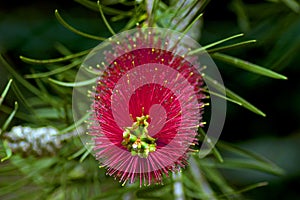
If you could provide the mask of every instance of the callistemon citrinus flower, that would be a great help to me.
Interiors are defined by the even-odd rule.
[[[117,37],[109,40],[112,49],[104,51],[104,61],[97,65],[101,72],[94,92],[92,108],[93,115],[92,124],[89,128],[89,133],[93,136],[95,156],[100,162],[102,166],[107,168],[107,174],[114,176],[124,183],[128,181],[132,183],[137,179],[141,184],[161,183],[164,175],[168,176],[169,171],[174,172],[179,170],[187,165],[188,153],[191,149],[191,145],[198,143],[195,138],[198,128],[201,124],[202,109],[204,104],[202,100],[205,96],[201,91],[203,80],[198,69],[198,64],[194,62],[194,58],[187,55],[190,50],[187,43],[183,43],[182,38],[173,36],[168,33],[156,32],[156,29],[139,29],[132,34],[125,35],[121,40]]]

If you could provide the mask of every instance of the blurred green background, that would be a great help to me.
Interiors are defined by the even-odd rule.
[[[229,103],[226,123],[220,139],[227,141],[240,144],[246,148],[261,154],[273,161],[285,170],[286,174],[281,177],[277,177],[257,172],[247,171],[223,171],[233,185],[244,185],[265,180],[270,182],[269,186],[256,189],[245,194],[251,199],[295,199],[300,198],[299,188],[300,184],[300,83],[299,79],[300,71],[300,9],[295,5],[287,3],[291,1],[243,1],[239,0],[223,1],[213,1],[206,7],[201,35],[200,44],[204,45],[241,32],[246,34],[243,39],[256,39],[257,43],[249,47],[231,50],[228,54],[242,58],[284,74],[288,77],[288,81],[276,80],[262,77],[222,64],[217,63],[224,79],[225,85],[261,109],[267,114],[265,118],[254,114],[245,109]],[[58,56],[55,46],[59,43],[64,45],[73,52],[84,50],[96,46],[98,41],[83,38],[67,30],[58,23],[54,16],[54,10],[58,9],[67,21],[74,26],[86,32],[107,37],[111,35],[104,26],[99,14],[88,9],[73,1],[31,1],[3,1],[0,5],[0,51],[20,74],[30,74],[28,65],[19,60],[20,55],[41,59],[52,58]],[[0,65],[0,85],[2,89],[11,75]],[[116,30],[122,29],[127,19],[111,24]],[[6,100],[7,105],[12,105],[17,98],[11,94]],[[16,119],[15,124],[22,123]]]

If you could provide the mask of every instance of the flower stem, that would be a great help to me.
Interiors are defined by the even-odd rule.
[[[172,177],[174,182],[173,184],[173,188],[174,198],[176,200],[184,200],[185,198],[184,191],[183,187],[184,187],[182,183],[182,172],[178,172],[176,173],[172,173]]]
[[[199,188],[203,194],[204,199],[215,200],[218,198],[216,198],[212,189],[207,181],[203,175],[203,173],[197,164],[195,159],[196,158],[192,157],[190,159],[190,169],[196,181],[199,182]]]

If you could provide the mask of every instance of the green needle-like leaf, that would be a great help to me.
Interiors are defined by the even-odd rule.
[[[208,182],[206,177],[203,172],[198,163],[200,160],[195,158],[191,156],[189,160],[190,162],[190,166],[188,170],[191,172],[192,177],[199,188],[200,192],[201,190],[200,194],[202,194],[200,198],[203,199],[215,199],[215,191],[212,189],[211,184],[212,183]],[[205,159],[201,159],[201,161],[205,161]]]
[[[11,79],[10,79],[7,84],[0,97],[0,107],[2,104],[4,99],[8,92],[10,87],[13,80]]]
[[[268,182],[260,182],[258,183],[257,183],[250,185],[238,190],[236,190],[231,193],[226,193],[222,195],[219,195],[218,198],[222,199],[226,196],[229,196],[238,194],[246,192],[257,188],[267,186],[268,184]]]
[[[76,124],[74,123],[60,131],[60,134],[64,134],[69,132],[73,130],[77,127],[84,123],[91,115],[90,111],[89,113],[88,111],[83,117],[77,120]]]
[[[210,145],[212,149],[212,152],[219,162],[222,163],[224,161],[223,158],[220,153],[216,147],[217,146],[213,146],[213,144],[208,142],[208,145]],[[199,130],[200,134],[203,138],[207,137],[207,136],[203,129],[201,127]],[[207,141],[211,141],[211,138],[208,138]],[[201,150],[199,153],[200,157],[202,157],[201,154]]]
[[[5,132],[9,125],[16,113],[18,109],[18,104],[19,103],[15,102],[14,110],[13,110],[7,119],[4,123],[1,129],[1,130],[0,134],[4,132]]]
[[[47,72],[32,74],[25,75],[25,78],[41,78],[46,77],[57,74],[61,73],[70,69],[77,66],[82,62],[78,60],[76,61],[71,63],[67,65],[62,67],[58,67],[58,68],[51,71]]]
[[[243,105],[239,102],[225,96],[221,94],[214,92],[208,90],[202,89],[202,91],[207,93],[211,95],[213,95],[219,97],[228,101],[236,104],[241,106]]]
[[[72,26],[67,23],[60,15],[58,11],[59,10],[55,10],[55,15],[58,21],[66,28],[75,33],[84,37],[96,40],[102,41],[106,39],[107,38],[92,35],[85,33],[76,29]]]
[[[298,13],[300,12],[300,7],[299,2],[298,2],[295,0],[281,0],[282,2],[286,4],[287,8],[288,7],[295,12]]]
[[[251,158],[260,162],[270,162],[270,161],[263,157],[257,154],[247,150],[235,145],[231,144],[228,143],[223,141],[219,141],[217,144],[218,147],[229,152],[233,153],[237,155]]]
[[[212,167],[206,167],[202,166],[203,173],[206,174],[208,180],[212,181],[215,184],[219,187],[224,195],[225,196],[229,199],[241,199],[241,196],[237,195],[235,192],[235,191],[229,184],[218,170]],[[200,167],[201,165],[201,161],[199,161]]]
[[[87,151],[85,147],[84,147],[79,150],[75,152],[75,153],[68,157],[68,160],[70,160],[74,159],[83,154],[83,153]]]
[[[238,168],[239,162],[244,167],[242,168],[247,168],[260,170],[277,175],[281,175],[285,172],[275,164],[270,161],[264,157],[260,155],[255,153],[239,147],[235,145],[231,144],[222,141],[218,141],[217,145],[220,149],[225,150],[239,156],[246,157],[241,159],[223,159],[226,161],[223,163],[227,163],[227,167],[234,167]],[[245,158],[248,158],[249,159],[245,159]]]
[[[14,80],[16,80],[29,90],[31,92],[44,101],[50,103],[48,104],[56,105],[59,103],[53,99],[55,98],[50,98],[47,96],[42,92],[30,83],[25,79],[10,66],[2,56],[1,54],[0,57],[0,63],[14,76]]]
[[[264,117],[266,116],[266,114],[256,107],[249,102],[232,91],[226,88],[225,91],[226,91],[226,95],[231,98],[241,103],[243,107],[244,107],[255,113],[256,113]]]
[[[237,102],[242,106],[255,113],[265,117],[266,115],[266,114],[256,107],[247,101],[243,98],[238,95],[230,90],[226,88],[225,87],[226,94],[227,96]],[[224,90],[224,86],[219,83],[218,82],[214,80],[210,77],[204,74],[201,75],[204,77],[205,83],[206,81],[208,85],[209,84],[217,90],[221,92],[225,91]]]
[[[22,85],[18,84],[13,84],[12,87],[12,91],[13,91],[15,95],[18,100],[18,102],[20,102],[24,108],[26,108],[32,115],[34,111],[34,110],[32,106],[31,107],[31,102],[27,99],[30,99],[26,95],[22,89],[22,88],[19,87]],[[43,100],[39,99],[39,101],[45,103]]]
[[[103,12],[100,1],[98,0],[97,3],[101,16],[106,26],[113,36],[114,35],[116,34],[114,30],[112,28],[108,22]]]
[[[92,50],[87,50],[77,53],[73,54],[63,57],[60,58],[50,59],[41,60],[29,58],[22,56],[20,56],[20,59],[25,62],[27,63],[36,64],[45,64],[56,63],[66,61],[79,57],[83,56],[89,53]]]
[[[173,21],[177,16],[178,18],[178,15],[182,9],[186,1],[181,1],[181,3],[177,8],[175,11],[175,12],[172,17],[169,21],[167,26],[165,27],[171,27],[171,25]]]
[[[6,156],[0,160],[2,161],[0,162],[4,162],[4,161],[9,159],[12,155],[12,151],[8,145],[8,143],[5,139],[3,142],[3,146],[5,150]]]
[[[208,53],[213,53],[223,51],[229,50],[242,47],[252,44],[256,42],[256,40],[248,40],[250,41],[246,41],[242,42],[229,45],[228,45],[221,47],[210,49],[207,50]]]
[[[244,36],[244,34],[242,33],[240,34],[234,35],[224,39],[218,41],[202,47],[198,49],[194,50],[188,53],[190,54],[187,55],[191,55],[199,53],[204,51],[205,50],[217,45],[233,39]]]
[[[102,6],[103,11],[107,14],[112,15],[122,15],[129,16],[133,15],[133,12],[131,11],[126,11],[112,8],[104,6]],[[87,0],[74,0],[77,2],[90,9],[94,11],[99,11],[99,10],[98,6],[96,2],[94,2]]]
[[[275,167],[272,165],[260,162],[253,161],[248,159],[230,158],[230,159],[228,158],[221,164],[216,163],[212,165],[219,168],[232,169],[248,169],[255,170],[259,171],[264,172],[275,175],[281,175],[283,174],[283,170],[277,167]]]
[[[23,113],[19,111],[19,113],[18,111],[15,115],[15,119],[16,118],[32,123],[35,122],[35,124],[37,120],[40,120],[38,119],[32,115],[28,115],[27,113]],[[7,106],[3,105],[2,105],[0,109],[3,112],[7,114],[11,114],[12,111],[13,113],[13,109]]]
[[[155,0],[151,1],[146,1],[147,6],[146,4],[146,6],[149,13],[151,14],[148,17],[148,26],[151,27],[153,26],[154,21],[156,17],[155,14],[156,16],[156,11],[158,7],[158,5],[160,1],[161,0]],[[152,9],[150,10],[148,10],[148,9]]]
[[[185,35],[186,33],[187,35],[187,33],[193,26],[203,15],[203,13],[201,13],[190,23],[189,24],[184,30],[182,33]]]
[[[216,59],[232,65],[245,70],[258,74],[269,77],[277,79],[282,79],[286,80],[288,78],[285,76],[270,70],[262,67],[258,65],[245,61],[241,59],[237,58],[227,55],[220,53],[215,53],[211,55],[213,56],[212,57]]]
[[[94,83],[96,83],[97,78],[92,79],[90,80],[79,82],[64,82],[60,81],[50,78],[48,80],[58,85],[66,87],[78,87],[90,85]]]
[[[86,150],[82,156],[80,158],[79,162],[82,163],[88,156],[89,154],[90,156],[91,150]]]
[[[189,2],[185,0],[186,2],[183,3],[184,7],[185,8],[181,8],[183,9],[177,8],[180,9],[179,15],[175,17],[179,18],[178,19],[172,28],[172,29],[176,30],[180,30],[177,28],[183,23],[185,19],[190,16],[194,16],[196,14],[192,14],[192,13],[194,9],[197,5],[199,2],[198,0],[192,1]],[[182,32],[185,34],[191,29],[191,28],[195,23],[195,22],[199,20],[200,18],[196,17],[198,18],[195,19],[191,22],[187,23],[187,26],[182,30],[187,30]],[[203,13],[201,7],[197,12],[197,13],[201,13],[200,15],[204,14]],[[206,3],[205,2],[204,0],[202,5]],[[184,5],[185,3],[187,4],[185,5]],[[166,27],[169,28],[171,27]],[[188,26],[188,31],[187,29]]]

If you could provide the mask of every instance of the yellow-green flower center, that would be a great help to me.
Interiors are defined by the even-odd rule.
[[[141,117],[136,117],[136,122],[133,123],[132,127],[126,127],[124,132],[123,133],[123,138],[122,145],[127,148],[127,150],[131,152],[132,156],[136,156],[137,155],[142,158],[147,158],[150,152],[154,152],[156,149],[156,142],[155,144],[156,139],[149,136],[147,128],[148,128],[149,124],[147,121],[149,119],[149,115],[144,116],[143,114]]]

